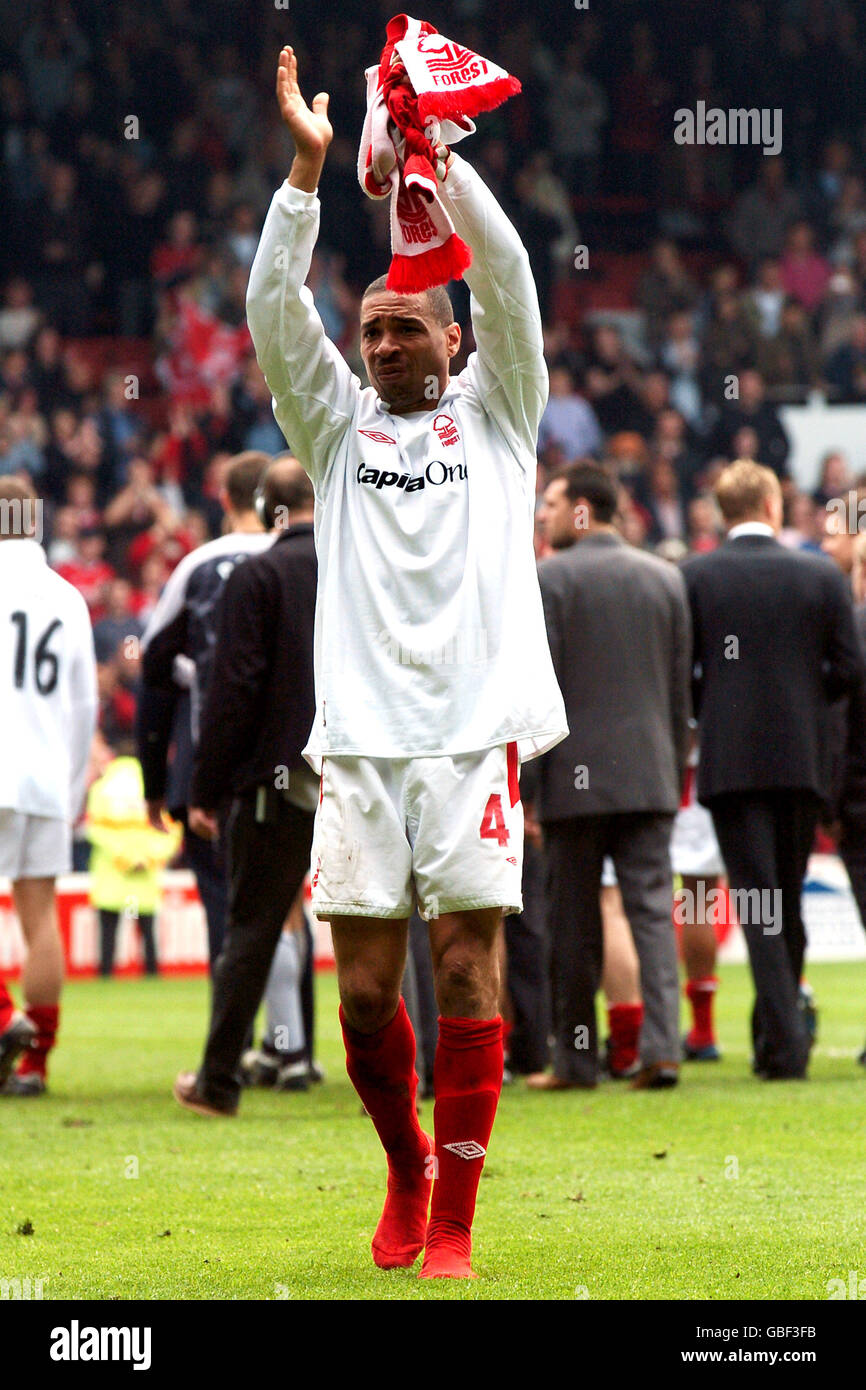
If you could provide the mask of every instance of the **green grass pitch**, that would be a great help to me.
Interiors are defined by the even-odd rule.
[[[635,1093],[609,1082],[593,1093],[528,1094],[519,1083],[504,1092],[480,1193],[475,1232],[474,1283],[420,1283],[414,1271],[379,1272],[368,1252],[383,1193],[384,1164],[376,1136],[344,1074],[333,976],[319,979],[320,1052],[328,1083],[305,1094],[246,1093],[237,1120],[206,1120],[180,1110],[169,1093],[176,1071],[197,1064],[206,1017],[207,987],[203,980],[86,982],[68,985],[50,1095],[36,1101],[0,1099],[0,1279],[43,1279],[43,1297],[98,1299],[463,1299],[826,1298],[828,1280],[866,1273],[866,1075],[854,1060],[866,1033],[866,962],[813,965],[808,972],[822,1015],[809,1083],[761,1084],[749,1074],[746,1017],[752,990],[744,967],[724,968],[718,1002],[722,1064],[688,1064],[677,1091]],[[421,1122],[432,1126],[432,1103],[427,1102]]]

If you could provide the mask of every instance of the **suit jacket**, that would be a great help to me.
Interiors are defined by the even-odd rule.
[[[271,548],[235,567],[226,582],[219,603],[213,671],[203,714],[192,779],[191,804],[215,808],[226,798],[262,785],[275,786],[277,768],[307,769],[302,754],[314,717],[313,639],[317,581],[317,564],[312,524],[302,523],[282,531]]]
[[[699,722],[701,754],[697,790],[702,803],[724,793],[788,788],[808,790],[828,799],[831,758],[831,703],[855,688],[864,669],[855,630],[852,604],[843,575],[827,557],[786,548],[770,535],[748,535],[729,540],[711,554],[690,558],[683,567],[692,612],[694,641],[693,699]]]
[[[690,620],[684,583],[677,567],[628,545],[615,533],[598,533],[541,562],[539,576],[553,663],[565,699],[570,735],[541,760],[538,818],[548,821],[582,815],[634,812],[674,813],[678,807],[687,755],[691,661]]]

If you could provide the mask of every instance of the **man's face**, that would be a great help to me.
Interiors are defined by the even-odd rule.
[[[361,307],[360,347],[369,379],[378,394],[394,414],[434,408],[446,385],[449,372],[449,361],[460,345],[460,329],[456,323],[445,327],[436,322],[425,294],[406,295],[385,291],[378,291],[365,298]]]
[[[539,521],[548,544],[555,550],[568,548],[578,540],[577,515],[575,504],[568,497],[565,479],[556,479],[549,484],[544,493],[538,515]]]
[[[835,513],[829,513],[825,515],[824,532],[821,542],[821,548],[838,566],[846,574],[850,574],[853,566],[855,537],[849,533],[844,518]]]

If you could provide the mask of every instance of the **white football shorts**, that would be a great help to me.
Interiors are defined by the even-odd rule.
[[[702,878],[716,878],[726,873],[710,812],[694,799],[681,807],[675,816],[671,842],[671,860],[673,872],[680,875]]]
[[[62,819],[30,815],[12,810],[0,808],[0,876],[14,881],[24,878],[55,878],[71,871],[71,832],[68,823]]]
[[[388,759],[331,755],[323,758],[321,790],[314,831],[311,866],[313,912],[322,919],[343,915],[396,919],[409,918],[416,903],[425,921],[449,912],[496,907],[513,914],[522,910],[523,811],[519,796],[518,746],[514,742],[475,754]]]

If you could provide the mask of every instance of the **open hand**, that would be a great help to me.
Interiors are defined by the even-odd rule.
[[[313,98],[312,107],[308,106],[299,89],[297,78],[297,59],[292,48],[287,46],[281,50],[278,66],[276,92],[281,115],[293,138],[298,156],[303,160],[322,161],[333,136],[333,130],[327,116],[329,98],[328,93],[320,92]]]

